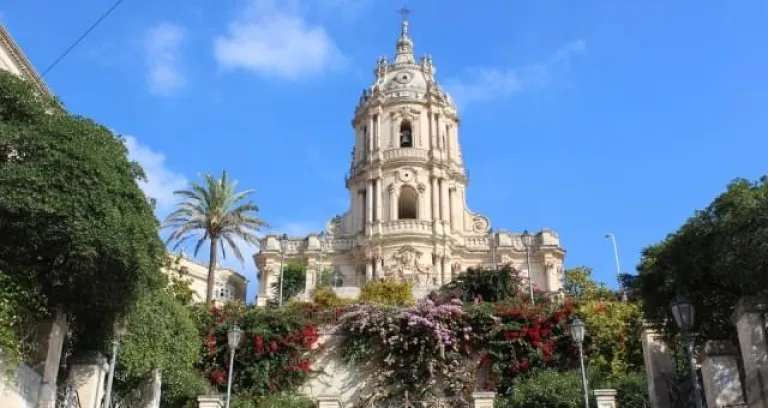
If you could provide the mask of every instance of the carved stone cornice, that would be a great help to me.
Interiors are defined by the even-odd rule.
[[[40,92],[48,96],[53,96],[53,94],[32,65],[18,45],[7,30],[4,25],[0,24],[0,45],[7,50],[14,63],[19,67],[23,74],[24,79],[31,81]]]

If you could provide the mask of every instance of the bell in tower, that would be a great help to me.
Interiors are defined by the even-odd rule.
[[[412,130],[410,122],[404,119],[400,126],[400,148],[409,148],[413,147]]]

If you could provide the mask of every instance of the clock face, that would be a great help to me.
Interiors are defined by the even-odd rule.
[[[395,81],[396,81],[401,84],[406,84],[410,82],[413,78],[413,74],[409,72],[405,71],[407,72],[398,73],[395,77]]]

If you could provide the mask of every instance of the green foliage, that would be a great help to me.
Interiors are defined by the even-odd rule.
[[[317,305],[323,307],[331,307],[342,306],[350,302],[344,299],[340,298],[331,287],[327,286],[321,286],[313,290],[312,297],[312,301]]]
[[[389,279],[366,282],[362,289],[359,301],[363,303],[370,302],[385,305],[397,306],[410,305],[414,304],[413,291],[413,284],[409,281],[398,281]]]
[[[494,302],[513,297],[522,287],[522,279],[518,271],[508,265],[506,265],[498,269],[470,268],[460,274],[449,283],[440,288],[443,295],[448,295],[466,302],[478,300],[489,302]]]
[[[226,249],[229,248],[240,262],[245,261],[237,241],[242,241],[247,244],[257,246],[258,242],[257,233],[268,224],[256,215],[259,210],[255,203],[246,200],[254,191],[248,190],[236,192],[237,182],[230,180],[227,172],[223,171],[220,179],[208,173],[202,175],[203,183],[191,183],[188,190],[175,191],[174,194],[183,199],[176,210],[169,214],[162,227],[172,230],[167,241],[175,243],[175,249],[184,244],[191,239],[195,241],[194,253],[195,257],[204,243],[208,241],[210,245],[210,257],[207,281],[206,303],[211,303],[213,299],[215,268],[218,263],[218,251],[221,250],[222,257],[226,260],[227,254]]]
[[[648,399],[648,388],[646,372],[631,372],[602,384],[600,388],[611,389],[616,389],[618,394],[617,397],[617,405],[620,407],[643,407],[650,406]]]
[[[335,280],[336,274],[333,269],[325,269],[316,274],[316,287],[331,287],[335,286]]]
[[[293,261],[283,265],[282,279],[283,281],[282,293],[283,303],[303,292],[306,284],[306,278],[307,264],[304,262],[297,262]],[[281,277],[280,279],[279,275],[277,281],[272,284],[272,289],[276,299],[279,298]]]
[[[147,377],[153,369],[160,369],[163,377],[173,381],[173,376],[180,373],[184,374],[192,369],[197,361],[200,344],[198,332],[189,309],[178,302],[167,289],[147,291],[142,294],[127,316],[127,330],[118,355],[118,359],[124,372],[131,377]]]
[[[186,277],[188,273],[188,268],[181,265],[181,255],[175,257],[171,256],[166,256],[164,263],[164,268],[168,277],[169,281],[168,287],[170,292],[178,302],[184,305],[191,305],[194,301],[196,293],[191,286],[192,280]]]
[[[669,310],[669,302],[677,292],[688,293],[698,315],[707,317],[695,319],[695,329],[697,340],[726,339],[734,334],[734,327],[729,320],[734,306],[741,296],[765,294],[768,287],[768,281],[765,277],[765,260],[768,255],[768,178],[764,177],[757,182],[738,179],[729,184],[726,191],[720,195],[705,209],[697,212],[677,231],[667,236],[664,241],[644,249],[638,269],[638,275],[633,281],[633,293],[643,299],[643,310],[646,318],[667,333],[673,333],[677,331]]]
[[[572,298],[581,301],[605,300],[617,300],[616,294],[609,288],[605,284],[596,282],[592,278],[592,268],[583,266],[567,269],[564,273],[565,277],[564,288],[565,293]]]
[[[315,402],[308,398],[302,396],[290,395],[272,395],[263,399],[235,396],[231,402],[231,408],[313,408],[316,406]]]
[[[103,345],[111,330],[114,317],[127,311],[134,301],[139,286],[159,286],[162,281],[159,271],[164,249],[157,233],[157,224],[150,204],[136,182],[137,166],[128,160],[128,153],[123,141],[106,128],[90,120],[62,112],[46,115],[46,110],[55,109],[56,102],[37,93],[29,84],[8,73],[0,72],[0,202],[0,269],[18,282],[28,282],[33,291],[40,294],[48,311],[60,308],[71,320],[76,347],[93,349]]]
[[[575,370],[564,371],[544,370],[533,375],[516,379],[513,386],[515,391],[512,396],[499,398],[496,403],[496,408],[583,408],[583,396],[580,372]]]
[[[642,346],[640,342],[640,337],[642,329],[642,317],[640,308],[637,304],[614,301],[589,300],[579,304],[578,312],[588,329],[590,340],[589,346],[585,350],[592,368],[608,378],[618,378],[630,372],[643,370]]]
[[[45,315],[45,311],[41,307],[43,301],[30,285],[16,281],[15,277],[0,272],[0,350],[2,354],[2,362],[6,368],[13,368],[17,363],[21,362],[27,351],[32,345],[27,339],[31,324]]]

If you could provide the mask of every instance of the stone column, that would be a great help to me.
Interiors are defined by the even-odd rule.
[[[398,216],[397,199],[397,193],[396,188],[391,184],[388,190],[389,196],[390,208],[389,220],[392,221],[397,220]]]
[[[73,359],[69,375],[68,382],[76,388],[80,403],[82,408],[101,408],[101,402],[104,396],[104,391],[106,375],[109,366],[105,357],[96,351]]]
[[[142,389],[142,395],[141,408],[160,408],[162,377],[159,369],[153,369],[151,376],[143,386]]]
[[[40,331],[41,337],[38,341],[39,352],[38,356],[42,357],[43,361],[42,376],[42,382],[36,408],[54,408],[56,395],[57,377],[59,369],[62,350],[64,340],[69,329],[69,324],[64,313],[58,309],[54,315],[43,323]]]
[[[489,392],[485,391],[483,392],[479,391],[472,394],[473,402],[473,408],[493,408],[495,399],[495,392]]]
[[[375,180],[376,202],[375,214],[375,219],[379,224],[382,220],[382,205],[383,201],[382,185],[382,181],[381,176]]]
[[[674,363],[674,356],[672,351],[663,340],[661,335],[647,326],[641,335],[641,340],[648,385],[648,391],[650,406],[656,408],[672,408],[672,404],[668,380],[674,379],[677,375]]]
[[[450,215],[448,197],[448,180],[444,178],[440,180],[440,199],[442,220],[445,221],[450,222]]]
[[[341,403],[339,395],[322,395],[317,397],[318,404],[318,408],[341,408]]]
[[[596,408],[617,408],[616,395],[617,397],[617,391],[613,389],[601,389],[593,391],[596,401]]]
[[[200,396],[197,398],[198,404],[198,408],[221,408],[225,405],[222,402],[220,397],[216,396]]]
[[[731,318],[736,327],[738,335],[744,369],[747,395],[747,407],[752,408],[763,408],[768,407],[768,350],[766,342],[765,320],[763,314],[768,308],[768,303],[764,297],[743,297],[737,303]]]
[[[451,257],[447,254],[443,256],[442,263],[442,271],[441,280],[445,281],[447,279],[445,278],[450,278],[451,270]]]
[[[370,233],[370,228],[368,227],[372,224],[373,210],[373,195],[372,186],[373,181],[369,179],[366,182],[366,200],[365,204],[366,212],[366,217],[365,228],[366,234]]]
[[[439,185],[438,180],[436,176],[432,176],[431,181],[431,193],[432,207],[431,205],[432,211],[432,220],[436,222],[439,218],[439,194],[438,196],[439,189]]]
[[[366,277],[366,282],[372,280],[373,278],[373,260],[371,259],[366,259],[365,271]]]
[[[368,145],[368,150],[366,154],[367,160],[369,162],[371,162],[373,158],[374,142],[373,137],[374,129],[374,125],[373,116],[371,115],[368,120],[367,132],[365,136],[368,140],[367,147]]]
[[[736,406],[745,404],[738,363],[738,353],[736,347],[729,341],[709,341],[705,344],[701,368],[702,380],[708,408],[719,408]]]

